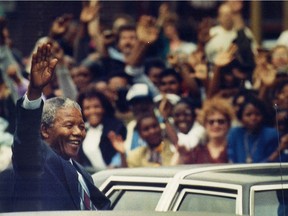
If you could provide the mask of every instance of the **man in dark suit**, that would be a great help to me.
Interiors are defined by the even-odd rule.
[[[42,44],[32,58],[31,76],[27,94],[17,102],[17,123],[13,147],[13,159],[14,183],[12,201],[13,205],[12,207],[13,211],[55,210],[104,210],[110,208],[110,201],[94,185],[91,176],[76,162],[71,159],[76,156],[85,136],[85,129],[80,107],[76,102],[65,98],[53,98],[46,101],[44,106],[41,96],[44,87],[49,83],[53,75],[55,67],[57,63],[57,59],[51,59],[51,48],[49,44]]]

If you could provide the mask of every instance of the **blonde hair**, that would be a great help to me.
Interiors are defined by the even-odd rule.
[[[231,125],[232,120],[235,118],[235,113],[233,108],[229,100],[218,97],[214,97],[205,101],[204,102],[202,108],[199,114],[199,120],[202,125],[205,125],[208,116],[217,112],[218,112],[225,116],[226,120],[227,120],[229,125]]]

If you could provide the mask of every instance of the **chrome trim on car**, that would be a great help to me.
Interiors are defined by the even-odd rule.
[[[169,178],[150,177],[142,177],[120,176],[111,176],[98,188],[102,191],[105,190],[106,187],[110,184],[114,182],[129,182],[133,183],[137,182],[142,183],[144,182],[149,183],[160,183],[167,184],[169,180]]]

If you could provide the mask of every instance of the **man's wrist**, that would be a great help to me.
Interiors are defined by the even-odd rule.
[[[42,93],[42,91],[38,89],[34,88],[30,85],[29,84],[27,92],[26,95],[27,93],[27,98],[31,101],[35,100],[41,97]]]

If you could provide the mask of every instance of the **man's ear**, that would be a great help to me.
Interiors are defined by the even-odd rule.
[[[48,139],[49,137],[49,127],[47,125],[43,124],[41,124],[40,129],[41,135],[44,140]]]

